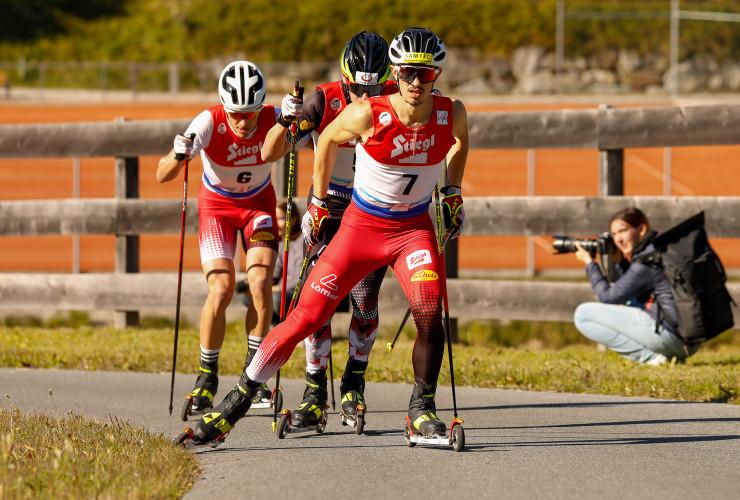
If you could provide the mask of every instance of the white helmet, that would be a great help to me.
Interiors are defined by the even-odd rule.
[[[228,64],[221,73],[218,89],[220,99],[227,112],[247,112],[259,109],[265,100],[266,92],[266,87],[263,75],[256,65],[248,61],[235,61]]]
[[[447,57],[445,45],[432,31],[426,28],[409,28],[404,31],[395,37],[391,43],[389,49],[389,53],[392,65],[426,65],[441,68]]]

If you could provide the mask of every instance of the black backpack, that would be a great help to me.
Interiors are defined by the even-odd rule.
[[[733,327],[732,305],[734,301],[725,287],[726,277],[724,269],[717,255],[710,246],[704,227],[704,213],[700,212],[669,230],[656,236],[653,241],[655,251],[645,256],[638,257],[639,262],[661,266],[668,281],[672,292],[678,317],[678,326],[668,317],[664,317],[676,330],[681,338],[689,344],[697,344],[708,340]],[[661,310],[658,309],[658,325],[661,319]]]

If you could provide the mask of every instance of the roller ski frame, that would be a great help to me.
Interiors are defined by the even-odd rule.
[[[223,443],[230,430],[209,441],[201,441],[195,437],[193,428],[186,427],[181,435],[177,439],[175,445],[187,448],[192,448],[205,446],[209,446],[213,449]]]
[[[424,437],[418,434],[415,434],[411,423],[407,415],[405,418],[404,437],[408,447],[413,447],[418,444],[429,445],[436,445],[451,446],[455,452],[459,452],[463,450],[465,445],[465,441],[464,430],[462,426],[463,421],[455,416],[449,430],[449,437],[438,435],[431,437]]]
[[[360,435],[363,433],[365,421],[366,405],[362,404],[357,404],[355,411],[355,416],[354,418],[350,416],[346,415],[343,410],[340,415],[342,425],[352,427],[356,429],[356,434]]]
[[[275,408],[275,413],[278,413],[282,410],[283,402],[282,388],[275,387],[271,393],[270,402],[252,402],[250,409]]]
[[[287,409],[282,410],[281,417],[276,428],[276,432],[279,439],[284,439],[287,434],[296,433],[302,433],[314,431],[319,434],[323,433],[326,427],[329,405],[327,404],[322,412],[322,416],[319,420],[318,424],[304,427],[296,427],[292,425],[292,412]]]

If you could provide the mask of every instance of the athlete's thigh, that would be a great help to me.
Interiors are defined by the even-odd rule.
[[[229,219],[216,211],[203,210],[199,212],[199,247],[201,259],[201,263],[204,265],[208,262],[215,259],[225,259],[233,261],[235,253],[237,236],[237,229]]]
[[[392,265],[393,269],[413,308],[418,304],[423,303],[427,306],[436,307],[441,297],[444,284],[444,269],[442,257],[438,254],[436,238],[433,230],[419,229],[408,234],[406,244],[399,248],[396,259]]]
[[[327,246],[307,278],[302,290],[300,304],[315,307],[322,301],[322,297],[328,297],[333,303],[332,312],[336,307],[336,302],[347,294],[362,277],[386,264],[388,258],[385,250],[383,234],[379,229],[365,228],[343,223],[336,235]]]

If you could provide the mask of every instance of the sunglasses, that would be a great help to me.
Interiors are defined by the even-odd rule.
[[[419,79],[422,84],[433,82],[441,71],[437,68],[426,66],[407,66],[401,65],[396,67],[397,69],[397,74],[398,78],[410,84],[417,78]]]
[[[376,85],[366,85],[348,82],[347,83],[350,92],[361,98],[366,92],[370,97],[378,96],[381,95],[383,91],[384,85],[380,84]]]
[[[228,113],[229,117],[233,119],[238,122],[244,120],[248,121],[254,119],[259,115],[261,110],[257,110],[257,111],[241,113],[233,112]]]

